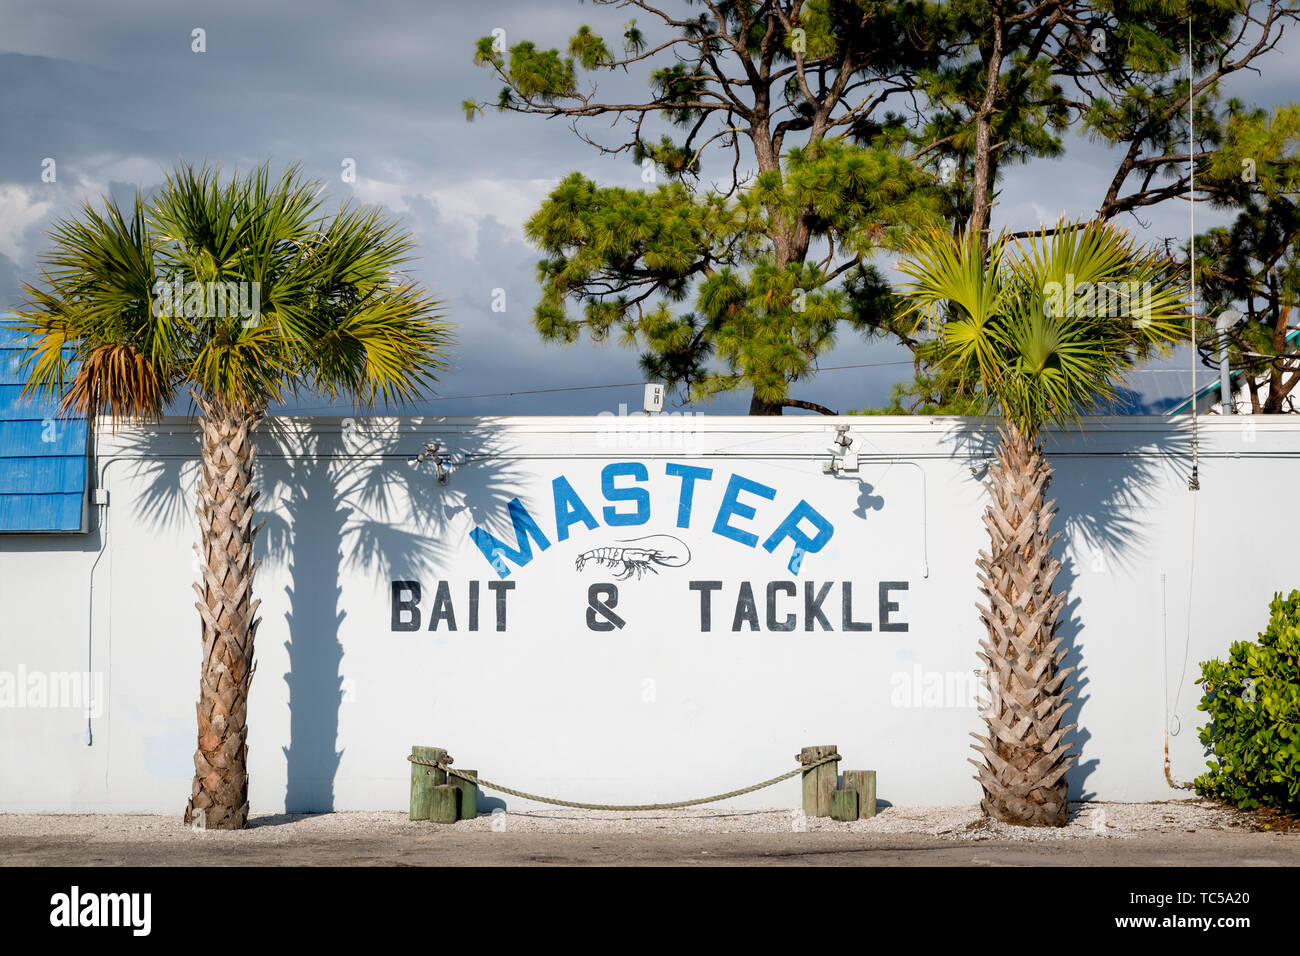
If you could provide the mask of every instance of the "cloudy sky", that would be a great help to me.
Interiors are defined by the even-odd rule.
[[[164,169],[181,160],[243,170],[260,161],[298,161],[336,197],[381,203],[403,217],[420,245],[416,274],[442,298],[458,331],[453,367],[425,411],[438,414],[588,414],[641,404],[636,353],[611,345],[544,346],[531,327],[537,253],[525,242],[521,226],[558,178],[577,169],[607,185],[641,186],[639,169],[625,156],[603,157],[558,122],[493,113],[467,124],[458,104],[467,97],[494,98],[497,84],[471,61],[474,40],[500,27],[511,44],[528,37],[543,46],[562,45],[580,22],[617,38],[630,13],[567,0],[476,0],[472,3],[392,0],[226,0],[221,5],[170,0],[116,0],[112,2],[0,1],[0,310],[17,304],[20,283],[31,278],[50,222],[107,193],[122,198],[159,184]],[[1012,171],[994,219],[1020,227],[1088,213],[1098,204],[1112,160],[1094,143],[1071,142],[1067,157]],[[821,363],[826,369],[795,396],[844,410],[885,402],[891,383],[908,375],[906,352],[845,336]],[[1228,92],[1265,107],[1293,98],[1300,76],[1300,42],[1288,35],[1259,75],[1238,74]],[[1186,207],[1178,202],[1124,224],[1148,239],[1187,235]],[[1154,395],[1185,391],[1190,381],[1185,358],[1171,371],[1144,375],[1142,391]],[[708,413],[744,413],[749,397],[736,395],[697,408]],[[344,161],[355,160],[356,182],[342,182]],[[492,311],[494,290],[505,290],[505,312]],[[41,180],[46,159],[55,160],[55,182]],[[204,30],[205,52],[193,51],[195,29]],[[644,76],[622,79],[623,89],[640,89]],[[1198,211],[1198,229],[1216,219]],[[559,391],[593,384],[623,387]]]

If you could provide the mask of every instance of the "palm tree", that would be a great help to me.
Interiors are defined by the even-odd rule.
[[[1073,668],[1061,666],[1066,651],[1055,632],[1065,595],[1052,590],[1062,564],[1052,555],[1055,502],[1045,497],[1053,470],[1042,453],[1041,433],[1047,425],[1078,426],[1083,416],[1111,407],[1128,371],[1140,360],[1167,349],[1177,336],[1183,312],[1177,270],[1163,257],[1138,249],[1118,227],[1096,223],[1060,225],[1020,246],[1000,236],[984,258],[978,236],[929,232],[911,241],[898,268],[909,279],[899,287],[910,312],[936,332],[923,357],[950,386],[977,396],[985,409],[1001,417],[999,446],[985,483],[991,499],[983,518],[991,546],[978,557],[979,582],[987,603],[976,605],[987,633],[978,655],[988,669],[992,699],[984,710],[988,736],[973,735],[986,815],[1010,824],[1062,826],[1068,821],[1066,773],[1076,759],[1065,739],[1075,725],[1063,725],[1072,687],[1064,685]]]
[[[184,820],[216,829],[242,829],[248,817],[246,750],[248,693],[253,672],[258,601],[253,598],[255,524],[254,433],[271,404],[305,391],[368,405],[416,400],[443,369],[450,328],[441,321],[440,305],[404,273],[414,241],[379,211],[345,205],[330,218],[321,213],[321,183],[307,181],[295,165],[276,178],[266,165],[224,182],[215,170],[180,166],[147,204],[138,195],[127,213],[110,199],[103,214],[84,204],[78,217],[55,223],[37,284],[27,284],[21,326],[27,334],[28,391],[60,395],[67,412],[109,415],[113,421],[155,419],[187,392],[201,413],[201,466],[197,483],[201,578],[197,585],[202,647],[195,774]],[[75,373],[63,352],[70,344]]]

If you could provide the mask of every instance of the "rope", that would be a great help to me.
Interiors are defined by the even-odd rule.
[[[683,808],[727,799],[759,790],[807,772],[824,764],[842,759],[841,755],[835,753],[811,762],[791,771],[751,786],[712,796],[670,803],[634,805],[610,805],[575,802],[525,792],[509,788],[455,769],[447,764],[409,754],[407,759],[414,764],[436,768],[482,787],[536,802],[579,809],[621,811],[651,811]]]

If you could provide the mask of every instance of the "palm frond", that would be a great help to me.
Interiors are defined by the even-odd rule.
[[[1179,338],[1179,323],[1185,316],[1179,269],[1165,257],[1138,248],[1127,234],[1109,222],[1058,225],[1057,229],[1013,246],[999,236],[985,260],[974,237],[933,232],[913,242],[898,267],[911,280],[899,286],[909,311],[923,317],[945,316],[921,354],[943,381],[981,396],[987,405],[1028,433],[1047,423],[1077,424],[1082,416],[1112,407],[1135,362],[1165,351]]]
[[[104,412],[116,418],[155,417],[174,392],[172,361],[179,343],[174,321],[156,316],[155,239],[148,232],[143,201],[138,193],[129,215],[111,200],[102,214],[84,203],[79,217],[60,221],[49,231],[53,246],[41,259],[41,281],[24,285],[26,300],[17,312],[26,343],[24,364],[29,370],[26,390],[59,397],[64,409],[87,414]],[[77,362],[79,369],[69,386],[70,363]],[[64,352],[71,345],[71,358]]]
[[[110,200],[103,213],[85,204],[77,217],[55,225],[40,280],[27,287],[28,300],[21,314],[29,388],[62,396],[67,407],[119,417],[157,416],[183,387],[229,408],[256,411],[306,387],[367,402],[410,402],[434,385],[445,364],[450,332],[438,304],[403,271],[413,257],[414,241],[398,222],[378,209],[345,205],[332,218],[322,214],[322,183],[308,180],[296,164],[276,176],[265,163],[243,176],[223,177],[218,168],[183,165],[167,174],[161,191],[146,206],[138,196],[129,215]],[[70,384],[68,345],[80,365]]]

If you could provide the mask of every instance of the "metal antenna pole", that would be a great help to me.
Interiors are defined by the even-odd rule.
[[[1245,317],[1238,310],[1226,309],[1215,322],[1215,331],[1219,346],[1220,374],[1220,392],[1222,408],[1222,414],[1235,414],[1235,400],[1231,387],[1229,360],[1229,333]]]
[[[1188,147],[1189,187],[1189,227],[1190,231],[1189,252],[1189,270],[1191,326],[1191,365],[1192,467],[1188,485],[1189,491],[1198,491],[1200,487],[1198,472],[1199,461],[1197,392],[1196,385],[1197,358],[1196,313],[1195,237],[1194,214],[1195,203],[1194,184],[1194,70],[1192,54],[1192,20],[1189,13],[1188,24],[1188,54],[1189,105],[1188,109],[1189,125]]]
[[[1220,363],[1220,395],[1223,414],[1235,414],[1235,408],[1230,384],[1229,361],[1226,339],[1221,342],[1219,351]]]

